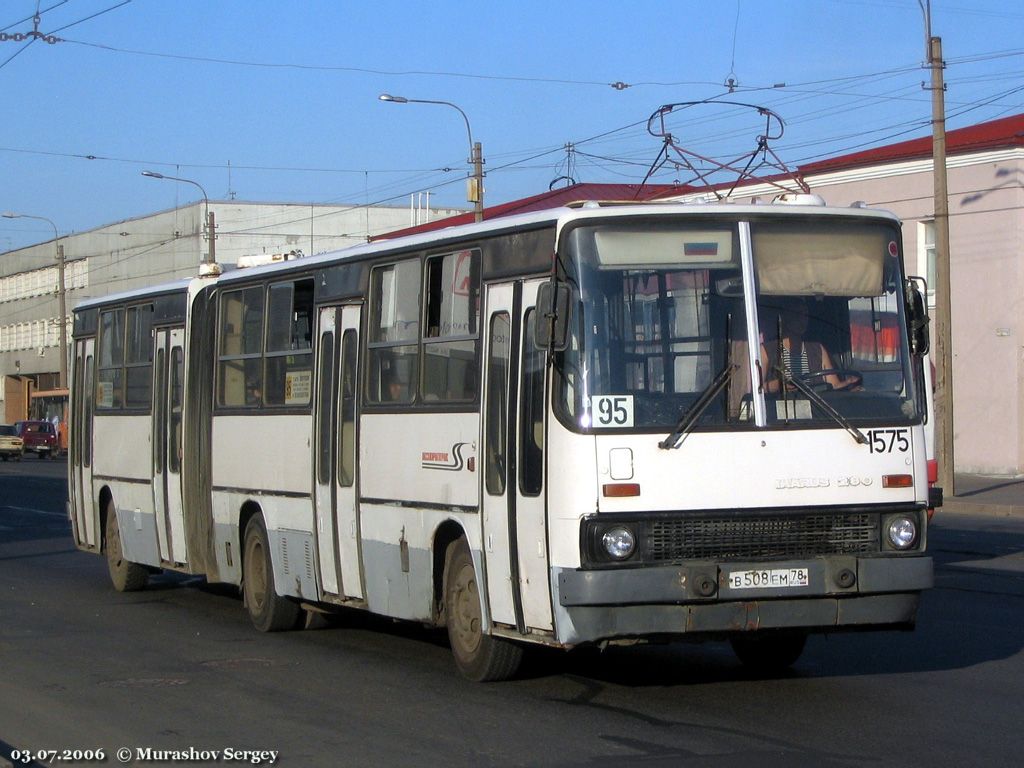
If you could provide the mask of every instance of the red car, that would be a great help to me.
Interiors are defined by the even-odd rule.
[[[16,423],[16,429],[24,444],[24,451],[36,453],[39,458],[55,458],[59,451],[57,430],[51,422],[45,421],[21,421]]]

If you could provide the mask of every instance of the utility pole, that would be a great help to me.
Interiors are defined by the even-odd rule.
[[[483,220],[483,163],[481,142],[477,141],[472,144],[471,162],[473,167],[473,176],[469,184],[470,192],[467,196],[468,200],[474,204],[475,221],[479,222]]]
[[[68,364],[69,350],[67,342],[67,322],[66,299],[64,244],[57,244],[58,275],[59,317],[59,343],[60,347],[59,364],[59,388],[64,389],[68,388]]]
[[[207,218],[208,248],[208,254],[205,264],[216,264],[215,244],[216,240],[215,232],[216,228],[215,221],[215,215],[213,210],[207,210]]]
[[[927,60],[931,73],[933,145],[934,211],[936,277],[935,348],[935,454],[938,465],[938,482],[947,498],[955,495],[954,472],[954,415],[953,396],[950,249],[944,96],[943,62],[941,37],[931,36],[930,2],[925,12]]]

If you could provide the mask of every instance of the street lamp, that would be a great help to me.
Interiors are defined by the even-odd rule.
[[[209,200],[205,189],[196,181],[189,179],[162,174],[154,171],[145,170],[140,173],[149,178],[171,180],[192,184],[200,190],[204,198],[205,224],[209,245],[208,252],[201,263],[207,267],[201,274],[215,274],[219,271],[212,265],[216,265],[215,248],[215,221],[214,214],[209,208]]]
[[[458,111],[462,117],[465,123],[469,140],[470,152],[469,162],[474,170],[468,187],[467,200],[474,203],[475,221],[479,222],[483,220],[483,166],[482,147],[480,142],[474,142],[468,117],[462,109],[455,104],[447,101],[408,98],[384,93],[379,96],[379,100],[399,104],[416,103],[445,105]]]
[[[47,222],[54,230],[54,240],[58,270],[59,326],[59,342],[60,346],[59,363],[59,386],[62,390],[67,388],[67,371],[69,354],[67,342],[65,267],[64,247],[58,243],[59,235],[55,223],[48,218],[40,216],[13,212],[2,212],[2,216],[9,219],[24,218]]]

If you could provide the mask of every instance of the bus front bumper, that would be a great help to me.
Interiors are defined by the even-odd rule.
[[[801,628],[813,632],[875,628],[913,628],[920,591],[933,585],[933,562],[929,556],[871,557],[830,557],[805,561],[758,563],[697,563],[686,566],[595,570],[555,569],[557,640],[567,645],[618,639],[688,635],[716,635],[763,629]]]

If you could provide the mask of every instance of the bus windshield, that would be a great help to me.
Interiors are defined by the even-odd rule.
[[[568,350],[556,357],[556,412],[576,430],[607,429],[670,431],[688,419],[696,430],[755,427],[755,398],[761,406],[761,426],[840,426],[844,424],[909,423],[922,417],[911,358],[908,352],[898,229],[891,223],[831,216],[826,218],[760,218],[749,221],[751,254],[745,274],[740,244],[741,229],[737,221],[607,222],[578,226],[567,233],[562,261],[567,281],[576,291]]]

